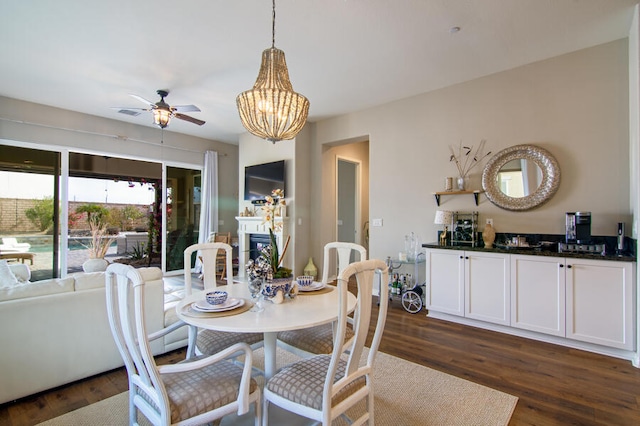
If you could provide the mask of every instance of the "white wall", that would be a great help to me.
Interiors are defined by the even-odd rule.
[[[477,145],[481,139],[487,139],[487,148],[495,153],[515,144],[536,144],[550,151],[558,160],[561,170],[560,189],[549,202],[528,212],[512,212],[498,208],[481,195],[480,205],[476,207],[471,196],[442,197],[441,210],[480,211],[480,222],[492,217],[497,232],[564,234],[564,212],[580,210],[592,211],[593,217],[592,231],[594,235],[616,235],[616,222],[622,221],[631,226],[629,147],[628,42],[624,39],[510,70],[414,97],[316,123],[313,127],[314,141],[313,157],[320,160],[324,145],[368,135],[370,154],[370,218],[383,218],[384,227],[371,227],[370,256],[382,258],[401,251],[405,235],[414,230],[424,241],[436,241],[437,226],[432,223],[437,208],[432,192],[444,189],[444,177],[457,175],[455,167],[449,160],[449,146],[460,143]],[[321,170],[314,170],[311,192],[325,194],[331,184],[332,172],[325,164]],[[324,218],[324,194],[322,201],[312,200],[312,209],[322,227],[314,236],[314,256],[318,256],[317,236],[331,232]],[[481,166],[471,173],[472,189],[480,189]]]
[[[239,148],[239,168],[238,182],[239,194],[239,208],[238,212],[243,211],[247,208],[251,211],[255,210],[257,215],[261,215],[261,208],[254,209],[250,201],[244,201],[244,170],[245,166],[272,162],[281,160],[285,160],[285,186],[286,216],[290,218],[288,223],[286,232],[291,236],[291,241],[284,258],[283,265],[295,270],[295,262],[294,257],[296,244],[294,227],[296,202],[295,203],[296,184],[295,161],[295,140],[282,141],[274,143],[258,138],[248,133],[240,135]],[[236,230],[238,224],[235,220]]]

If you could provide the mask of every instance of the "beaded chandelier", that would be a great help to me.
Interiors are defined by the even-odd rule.
[[[293,139],[303,127],[308,116],[309,102],[307,98],[298,93],[294,92],[290,80],[283,50],[275,48],[275,0],[273,0],[272,27],[272,47],[263,51],[260,71],[252,90],[245,91],[238,95],[236,101],[242,124],[251,134],[270,141],[274,143],[281,140]]]

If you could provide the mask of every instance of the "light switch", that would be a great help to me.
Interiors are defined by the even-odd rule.
[[[372,219],[372,226],[377,227],[382,227],[383,225],[383,219],[381,218],[377,218],[379,219]]]

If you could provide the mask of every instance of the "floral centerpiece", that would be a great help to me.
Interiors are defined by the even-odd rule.
[[[491,151],[484,153],[484,148],[487,140],[482,139],[474,154],[474,146],[463,146],[461,141],[456,152],[454,151],[454,147],[450,146],[451,155],[449,162],[455,162],[458,172],[458,178],[457,185],[459,190],[465,190],[465,182],[471,170],[475,168],[486,157],[491,154]]]
[[[282,229],[282,222],[276,222],[275,218],[277,211],[280,207],[285,205],[284,195],[284,191],[280,189],[272,190],[272,195],[266,197],[265,204],[261,207],[264,214],[264,219],[263,223],[267,223],[269,230],[269,244],[261,248],[259,255],[255,260],[252,259],[247,262],[246,269],[250,283],[259,280],[265,284],[269,284],[279,279],[288,279],[288,287],[283,288],[283,292],[288,294],[291,289],[292,270],[281,265],[289,243],[290,237],[288,237],[284,246],[282,253],[279,252],[275,233]],[[277,286],[273,289],[265,287],[262,292],[268,297],[274,297],[278,291]]]

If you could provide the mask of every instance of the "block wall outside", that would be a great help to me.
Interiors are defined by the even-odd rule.
[[[38,200],[32,199],[0,198],[0,234],[6,235],[36,233],[42,232],[26,217],[25,211],[35,206]],[[149,205],[135,205],[145,216],[132,222],[129,226],[133,229],[140,228],[147,229],[148,225],[147,215],[149,210]],[[74,226],[70,226],[70,231],[88,230],[89,228],[86,218],[86,214],[82,214],[82,217],[78,220]],[[123,208],[130,204],[104,203],[94,203],[102,206],[108,209],[114,208]],[[88,203],[75,201],[77,202],[69,202],[69,212],[75,212],[75,208]]]

